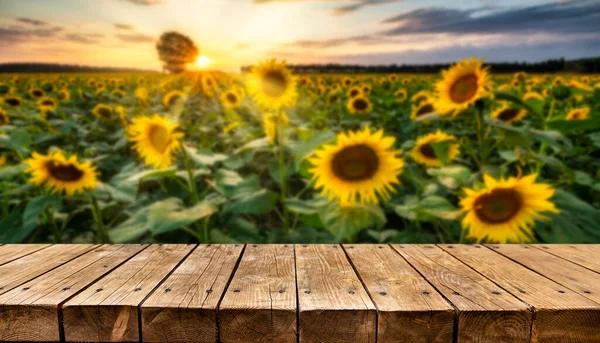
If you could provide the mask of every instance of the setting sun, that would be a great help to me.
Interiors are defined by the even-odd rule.
[[[205,68],[209,66],[211,64],[212,60],[208,57],[204,56],[200,56],[197,61],[197,65],[201,68]]]

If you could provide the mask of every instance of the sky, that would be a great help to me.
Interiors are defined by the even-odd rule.
[[[467,0],[453,1],[431,0],[100,0],[0,0],[0,63],[15,62],[40,62],[151,69],[158,70],[161,66],[155,47],[156,41],[162,32],[177,31],[191,37],[200,48],[200,54],[210,59],[212,69],[239,70],[240,66],[255,63],[266,58],[280,58],[292,63],[413,64],[452,62],[467,57],[479,57],[491,62],[512,61],[536,61],[563,57],[569,59],[600,56],[600,0]]]

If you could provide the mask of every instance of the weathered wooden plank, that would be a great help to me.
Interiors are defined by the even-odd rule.
[[[441,293],[454,305],[458,313],[456,330],[455,334],[458,342],[529,342],[532,314],[528,306],[458,260],[434,245],[394,245],[393,247]]]
[[[247,245],[244,254],[219,308],[219,315],[220,337],[223,343],[270,342],[293,343],[297,340],[295,259],[293,245]]]
[[[217,306],[230,279],[243,249],[243,245],[200,245],[183,262],[141,305],[142,337],[144,342],[174,342],[215,343],[217,336]]]
[[[600,305],[539,274],[532,271],[481,245],[457,245],[453,246],[443,246],[444,249],[480,273],[485,276],[533,307],[535,313],[531,333],[533,342],[600,342]]]
[[[58,244],[36,252],[0,266],[0,294],[5,293],[18,286],[55,268],[99,246],[96,245],[76,245]]]
[[[296,245],[296,260],[298,291],[300,330],[300,342],[320,343],[325,342],[359,342],[370,343],[376,341],[376,308],[354,271],[341,247],[337,245]]]
[[[568,261],[559,257],[531,247],[527,245],[491,245],[493,250],[528,268],[541,274],[561,285],[590,299],[600,304],[600,274]]]
[[[343,245],[358,274],[378,309],[378,343],[399,342],[407,343],[442,342],[452,342],[454,319],[454,308],[414,269],[395,251],[389,245],[375,245],[358,244],[354,245]]]
[[[139,342],[139,316],[138,307],[141,303],[180,262],[191,252],[195,245],[164,245],[153,245],[136,255],[106,276],[69,300],[62,307],[65,338],[67,342],[83,341],[88,342]]]
[[[2,307],[0,311],[0,341],[33,341],[56,342],[60,340],[59,318],[60,314],[60,305],[65,301],[119,265],[145,247],[141,245],[103,245],[67,263],[0,296],[0,303]]]
[[[0,245],[0,265],[2,265],[32,253],[41,250],[50,246],[49,244],[10,244],[6,245]]]
[[[567,245],[559,244],[549,244],[537,245],[530,245],[530,246],[541,249],[552,254],[575,263],[599,273],[600,273],[600,244],[571,244]]]

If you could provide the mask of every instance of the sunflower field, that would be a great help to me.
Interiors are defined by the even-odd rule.
[[[210,72],[171,75],[155,73],[102,74],[0,74],[0,243],[35,242],[144,242],[257,243],[298,242],[307,243],[362,242],[397,243],[544,242],[549,243],[600,242],[600,77],[596,75],[557,75],[495,74],[476,58],[463,60],[436,75],[374,74],[293,74],[283,61],[268,60],[258,64],[247,75]]]

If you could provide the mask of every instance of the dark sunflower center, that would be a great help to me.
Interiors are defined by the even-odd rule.
[[[419,150],[424,156],[430,159],[437,159],[437,156],[433,148],[430,144],[426,144],[422,146],[421,146]]]
[[[71,164],[67,164],[65,165],[61,164],[57,164],[56,165],[54,161],[50,161],[46,163],[46,167],[53,178],[62,181],[69,182],[73,182],[81,179],[84,174],[82,171],[75,166]]]
[[[43,100],[41,104],[44,106],[53,106],[56,104],[51,100]]]
[[[472,99],[475,95],[477,91],[478,87],[478,79],[476,75],[471,74],[467,74],[457,79],[452,85],[450,89],[450,98],[456,103],[463,103]]]
[[[430,113],[434,111],[434,108],[432,104],[427,104],[419,108],[416,114],[416,116],[421,116]]]
[[[338,99],[338,98],[337,94],[333,94],[335,95],[331,95],[329,98],[329,102],[331,103],[335,103]]]
[[[34,90],[31,92],[32,96],[36,97],[40,97],[43,96],[43,92],[40,90]]]
[[[19,106],[21,103],[19,99],[15,98],[7,98],[6,100],[5,98],[5,103],[12,106]]]
[[[149,131],[149,134],[151,143],[155,149],[161,153],[165,152],[170,143],[170,136],[168,131],[165,127],[158,125],[152,125]]]
[[[98,109],[97,112],[99,116],[105,118],[109,118],[112,116],[112,112],[111,110],[107,108],[102,107]]]
[[[287,83],[286,79],[284,75],[277,71],[270,71],[263,76],[262,83],[262,89],[264,93],[271,97],[277,98],[284,94],[286,89]]]
[[[363,99],[356,99],[353,103],[354,110],[355,109],[359,111],[365,111],[368,107],[368,103]]]
[[[332,164],[332,172],[339,178],[348,181],[361,181],[371,178],[377,172],[379,165],[379,159],[375,151],[365,145],[357,145],[344,148],[333,157]]]
[[[573,112],[572,118],[577,119],[581,119],[583,117],[583,113],[581,112],[575,112],[574,114]]]
[[[359,91],[355,89],[353,89],[354,90],[351,90],[349,95],[351,96],[349,97],[356,97],[359,93]]]
[[[506,122],[511,120],[518,116],[519,112],[519,110],[515,109],[506,109],[502,111],[498,116],[499,119]]]
[[[173,105],[174,104],[180,100],[181,98],[182,97],[178,94],[172,96],[171,97],[168,102],[169,106]]]
[[[59,99],[61,99],[61,100],[66,98],[67,97],[67,93],[63,92],[62,92],[58,94]]]
[[[237,101],[237,96],[234,94],[230,93],[229,92],[226,96],[227,101],[230,103],[236,103]]]
[[[519,212],[523,205],[523,200],[520,194],[515,189],[496,189],[488,194],[482,195],[475,201],[474,206],[477,217],[484,222],[494,224],[507,222]]]

